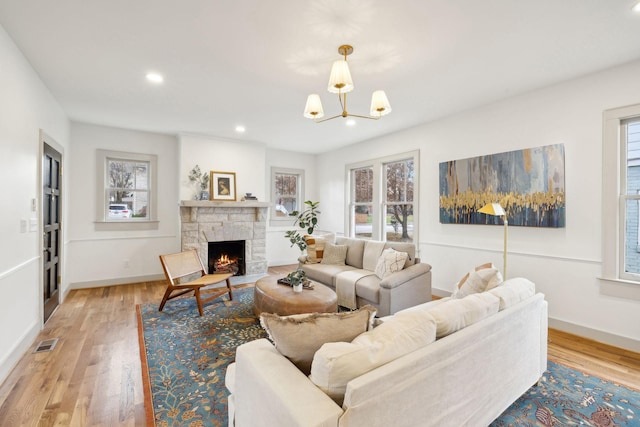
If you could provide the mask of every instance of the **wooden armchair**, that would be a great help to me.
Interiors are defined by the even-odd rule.
[[[232,290],[229,278],[233,275],[229,273],[219,274],[207,274],[204,266],[195,249],[173,254],[163,255],[159,256],[167,281],[167,288],[159,307],[159,311],[163,310],[165,303],[169,300],[191,292],[193,292],[198,306],[199,315],[203,317],[203,304],[208,302],[227,293],[229,294],[229,300],[233,300]],[[212,285],[222,282],[226,280],[226,288],[216,288],[206,293],[207,297],[202,300],[200,288]],[[180,283],[179,279],[199,273],[199,278],[184,283]]]

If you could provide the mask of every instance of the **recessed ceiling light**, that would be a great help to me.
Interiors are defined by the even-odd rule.
[[[640,13],[640,1],[639,1],[637,2],[636,2],[632,8],[633,11],[639,13]]]
[[[349,126],[354,126],[356,125],[356,121],[352,119],[348,119],[346,122],[346,125]]]
[[[164,80],[162,75],[155,73],[148,73],[146,76],[147,80],[154,83],[162,83],[163,81]]]
[[[244,126],[240,125],[239,125],[235,127],[235,131],[239,133],[243,133],[247,130],[246,129]]]

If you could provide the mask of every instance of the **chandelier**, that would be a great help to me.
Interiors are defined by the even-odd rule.
[[[337,50],[344,58],[333,63],[329,80],[328,87],[328,92],[338,94],[338,98],[341,106],[342,112],[334,116],[323,119],[324,113],[320,97],[318,94],[311,94],[308,96],[303,116],[312,119],[317,123],[327,121],[339,117],[355,117],[376,120],[385,115],[391,112],[391,107],[384,90],[377,90],[373,92],[371,100],[370,115],[364,115],[352,114],[347,111],[347,93],[354,89],[353,83],[347,62],[347,56],[353,52],[353,47],[349,45],[341,45]]]

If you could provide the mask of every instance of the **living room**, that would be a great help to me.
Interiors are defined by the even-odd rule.
[[[39,131],[63,154],[63,228],[60,300],[72,289],[139,282],[163,277],[157,255],[180,250],[179,202],[193,199],[196,192],[186,177],[196,163],[203,170],[235,171],[237,195],[252,193],[261,201],[271,201],[270,175],[272,167],[304,169],[304,199],[321,201],[320,229],[343,235],[349,232],[345,217],[347,194],[345,186],[348,165],[410,152],[419,151],[419,233],[416,241],[419,257],[433,266],[433,294],[445,296],[470,268],[488,261],[502,266],[502,232],[497,227],[441,224],[438,216],[439,184],[439,162],[554,144],[565,145],[566,228],[510,227],[509,232],[509,276],[530,278],[549,303],[549,323],[552,327],[630,350],[640,352],[640,331],[637,321],[640,304],[640,286],[605,276],[604,228],[618,218],[607,213],[605,190],[607,170],[603,160],[603,113],[608,110],[640,103],[637,77],[640,73],[640,51],[630,59],[601,69],[585,67],[588,71],[510,93],[508,88],[482,104],[444,113],[423,123],[371,137],[355,143],[316,152],[276,148],[255,140],[204,135],[196,130],[175,134],[111,125],[109,121],[94,123],[70,118],[64,107],[65,99],[57,99],[3,25],[0,35],[0,118],[0,170],[5,183],[0,251],[0,288],[4,297],[0,303],[0,381],[5,378],[42,328],[41,232],[37,212],[41,195],[39,173],[42,146]],[[96,228],[96,153],[98,149],[155,155],[158,161],[157,229],[146,230],[104,230]],[[293,263],[300,252],[282,237],[288,226],[268,226],[266,231],[267,263],[271,266]],[[303,116],[297,109],[295,118],[279,118],[282,127]],[[306,123],[309,135],[319,127],[330,125]],[[631,13],[631,1],[616,6]],[[305,133],[298,135],[300,147],[305,146]],[[310,80],[325,81],[324,73]],[[389,117],[404,113],[397,107]],[[561,59],[549,66],[562,67]],[[640,28],[640,15],[634,25]],[[586,44],[591,42],[585,30]]]

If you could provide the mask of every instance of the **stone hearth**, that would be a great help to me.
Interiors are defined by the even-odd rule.
[[[246,275],[266,274],[268,270],[266,256],[266,221],[270,203],[250,201],[232,202],[185,200],[180,205],[182,251],[196,248],[205,266],[208,265],[208,242],[214,242],[240,240],[245,240]]]

